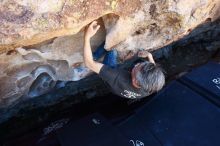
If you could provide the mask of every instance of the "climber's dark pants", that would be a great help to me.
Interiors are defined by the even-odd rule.
[[[93,59],[96,61],[100,59],[101,57],[105,55],[103,62],[103,64],[107,65],[113,68],[117,67],[117,55],[118,55],[116,50],[114,49],[113,49],[110,51],[106,51],[104,48],[104,46],[105,42],[103,42],[95,51],[94,53],[93,51]]]

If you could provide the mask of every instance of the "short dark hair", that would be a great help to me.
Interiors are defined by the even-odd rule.
[[[150,94],[151,94],[160,90],[164,86],[165,82],[165,77],[163,69],[157,64],[154,64],[150,62],[146,61],[142,63],[141,64],[141,68],[136,74],[136,79],[138,83],[144,90]]]

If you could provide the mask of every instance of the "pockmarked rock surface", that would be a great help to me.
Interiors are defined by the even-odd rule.
[[[141,2],[138,0],[129,1],[125,0],[85,0],[47,0],[49,1],[41,0],[4,0],[0,2],[0,22],[1,26],[0,33],[0,45],[1,51],[6,50],[17,47],[30,45],[42,42],[42,41],[61,36],[75,34],[81,29],[89,23],[94,20],[106,14],[111,13],[116,13],[122,16],[126,16],[133,13],[138,10],[141,6]]]
[[[105,49],[116,48],[121,54],[120,59],[124,59],[126,52],[131,51],[135,52],[140,49],[151,50],[156,50],[180,39],[184,38],[192,40],[198,37],[213,40],[212,45],[209,49],[220,47],[219,41],[213,39],[220,35],[220,24],[219,20],[220,14],[220,0],[122,0],[32,0],[2,0],[0,3],[0,91],[0,109],[11,107],[21,101],[41,95],[51,90],[55,85],[57,80],[66,81],[77,81],[92,73],[91,71],[85,68],[83,62],[83,35],[84,27],[97,18],[101,28],[92,40],[92,48],[95,48],[105,41]]]
[[[152,0],[148,1],[144,0],[95,0],[47,0],[49,1],[39,0],[35,1],[31,0],[4,0],[0,2],[0,22],[1,26],[0,31],[0,48],[1,52],[19,47],[36,44],[59,36],[70,35],[78,33],[81,29],[92,21],[98,18],[103,17],[106,29],[107,29],[106,48],[108,49],[119,44],[123,41],[126,41],[118,48],[127,47],[130,49],[133,48],[145,47],[147,49],[154,49],[163,46],[188,33],[198,25],[206,21],[215,21],[220,15],[219,5],[219,0],[196,0],[192,1],[184,0]]]

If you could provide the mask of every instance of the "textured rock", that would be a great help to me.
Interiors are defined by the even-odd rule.
[[[14,51],[9,51],[8,53],[4,53],[0,55],[0,84],[5,86],[0,86],[0,107],[6,107],[13,103],[20,97],[26,98],[35,97],[49,91],[49,90],[53,88],[57,80],[66,81],[77,81],[92,72],[83,66],[83,60],[82,54],[83,40],[83,32],[79,32],[79,33],[73,36],[69,36],[61,37],[54,39],[52,43],[40,46],[39,45],[37,49],[33,48],[26,49],[22,48],[18,48]],[[103,42],[105,37],[105,31],[102,26],[98,33],[93,39],[99,42]],[[95,43],[91,43],[92,47],[95,48],[101,44]],[[79,67],[76,70],[75,66]]]
[[[0,31],[0,47],[2,51],[21,46],[25,46],[35,44],[56,37],[66,35],[75,34],[82,28],[93,20],[103,16],[109,13],[113,13],[119,16],[119,20],[115,22],[115,25],[110,25],[113,27],[108,27],[108,33],[106,43],[106,49],[114,46],[121,42],[127,40],[119,48],[127,47],[130,49],[136,47],[146,47],[150,49],[158,48],[183,35],[187,34],[188,30],[194,28],[208,19],[214,20],[219,17],[219,0],[196,0],[192,1],[178,0],[150,0],[152,1],[136,0],[131,1],[125,0],[99,0],[95,1],[91,0],[50,0],[46,1],[40,0],[36,1],[22,0],[2,0],[0,7],[0,22],[1,26]],[[139,36],[131,37],[136,34],[140,34]],[[146,42],[151,42],[151,44],[147,44]],[[129,43],[134,41],[136,43]]]
[[[219,8],[220,4],[220,1],[204,0],[196,0],[192,1],[184,0],[174,0],[160,1],[154,0],[156,1],[143,1],[142,7],[138,11],[133,14],[133,17],[120,17],[118,21],[112,26],[108,32],[106,39],[106,49],[110,48],[114,46],[119,50],[133,50],[141,48],[153,50],[157,49],[177,40],[187,35],[195,28],[206,21],[215,21],[220,16],[220,12]]]
[[[219,42],[216,38],[220,33],[220,24],[219,20],[220,12],[220,0],[195,0],[193,1],[185,0],[109,0],[50,0],[46,1],[42,0],[35,1],[29,0],[2,0],[0,3],[0,53],[0,108],[6,108],[26,99],[35,97],[50,91],[55,85],[57,80],[66,81],[76,81],[86,76],[91,73],[88,69],[84,68],[82,55],[83,35],[83,28],[92,21],[98,18],[102,27],[92,41],[92,47],[95,48],[105,40],[105,49],[116,48],[120,53],[120,59],[124,60],[124,58],[129,50],[135,52],[141,48],[148,50],[156,50],[180,39],[183,44],[190,40],[203,39],[207,39],[211,45],[207,46],[207,51],[220,46]],[[76,68],[76,66],[81,66],[81,68]]]
[[[4,0],[0,2],[0,22],[1,26],[0,31],[0,47],[2,51],[21,46],[25,46],[34,44],[39,43],[45,40],[60,36],[73,34],[77,33],[82,28],[93,20],[98,18],[106,14],[111,13],[116,13],[122,16],[124,15],[128,15],[132,13],[139,8],[141,3],[137,0],[132,1],[120,0],[100,0],[96,1],[92,0],[51,0],[47,1],[41,0],[36,1],[32,0]]]

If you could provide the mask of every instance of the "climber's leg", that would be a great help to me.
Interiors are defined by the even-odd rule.
[[[116,50],[114,49],[112,50],[107,52],[107,54],[106,54],[104,59],[103,64],[107,65],[113,68],[117,67],[117,57],[118,55]]]
[[[95,51],[94,53],[93,51],[93,59],[96,61],[100,59],[103,55],[107,53],[107,52],[104,48],[104,46],[105,42],[103,42]]]

